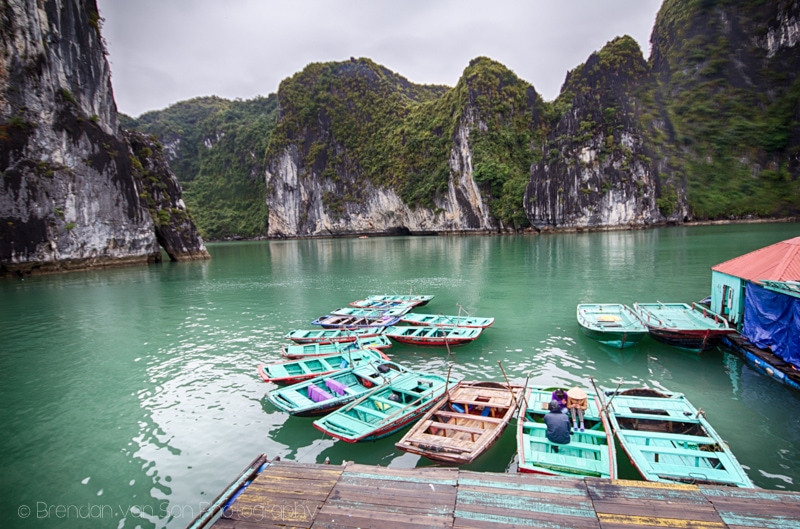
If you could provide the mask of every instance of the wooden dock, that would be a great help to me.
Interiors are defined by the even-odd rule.
[[[669,528],[692,529],[742,529],[749,528],[794,529],[800,527],[800,493],[692,485],[677,485],[597,478],[575,479],[519,474],[483,473],[440,467],[398,469],[349,463],[339,466],[276,461],[270,462],[262,454],[215,501],[210,507],[190,524],[190,529],[323,528],[509,528],[536,527],[550,529],[655,529]],[[241,484],[250,484],[241,492]]]

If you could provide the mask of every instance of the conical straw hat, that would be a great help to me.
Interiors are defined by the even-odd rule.
[[[585,391],[580,388],[576,387],[567,391],[567,396],[573,399],[578,400],[586,399],[587,395]]]

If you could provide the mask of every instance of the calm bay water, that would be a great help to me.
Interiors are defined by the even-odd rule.
[[[212,261],[154,266],[0,281],[0,424],[4,425],[0,443],[0,527],[183,527],[260,452],[302,462],[349,461],[405,468],[430,464],[393,448],[401,433],[377,442],[355,445],[332,441],[311,426],[313,419],[287,417],[262,398],[271,386],[260,381],[255,366],[280,360],[279,350],[289,329],[310,328],[312,319],[373,293],[424,293],[436,296],[421,312],[495,317],[497,322],[472,344],[447,351],[396,345],[386,352],[408,368],[446,373],[451,364],[453,377],[503,380],[500,364],[514,383],[584,385],[591,376],[603,387],[645,385],[686,394],[727,441],[758,487],[800,491],[800,395],[758,374],[722,349],[695,355],[645,339],[639,346],[622,351],[602,346],[582,336],[575,319],[575,304],[586,302],[697,301],[710,293],[711,266],[756,249],[800,234],[800,225],[778,223],[538,236],[409,237],[211,244]],[[503,472],[512,464],[515,443],[513,426],[471,469]]]

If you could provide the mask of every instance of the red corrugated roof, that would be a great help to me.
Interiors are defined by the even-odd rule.
[[[800,237],[795,237],[749,253],[714,266],[712,270],[755,282],[762,280],[787,281],[800,281]]]

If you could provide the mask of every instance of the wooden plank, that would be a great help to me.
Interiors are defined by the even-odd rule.
[[[711,504],[678,504],[674,502],[654,501],[647,501],[628,499],[622,499],[611,501],[594,501],[593,506],[598,515],[602,514],[662,518],[676,518],[712,522],[722,522],[721,518]]]
[[[586,484],[589,495],[594,500],[613,500],[618,498],[635,499],[643,501],[661,500],[691,504],[704,504],[709,502],[696,485],[669,484],[620,480],[596,479],[587,479]]]
[[[484,422],[488,422],[498,424],[505,422],[502,418],[486,417],[479,415],[467,414],[443,410],[439,410],[434,413],[434,415],[451,418],[462,419],[474,420]]]
[[[462,472],[459,481],[459,490],[468,487],[479,487],[491,489],[510,489],[522,491],[527,491],[538,494],[551,494],[570,497],[590,498],[584,480],[571,478],[529,475],[525,474],[492,474],[472,472]]]
[[[665,518],[638,516],[630,516],[610,514],[598,514],[598,518],[603,529],[616,525],[628,528],[632,526],[642,526],[651,528],[656,527],[683,529],[726,529],[725,523],[720,522],[711,522],[692,520],[686,520],[674,518]]]
[[[456,485],[459,472],[457,468],[450,468],[428,467],[409,469],[394,469],[386,467],[378,467],[348,463],[343,476],[348,477],[357,475],[365,477],[369,477],[374,476],[384,480],[396,479],[402,481],[409,481],[439,484],[445,484]]]
[[[447,516],[430,516],[423,514],[398,513],[385,511],[379,514],[355,511],[349,508],[339,508],[333,505],[326,504],[318,514],[312,527],[352,527],[384,529],[409,527],[416,528],[448,528],[452,526],[452,514],[448,512]]]

